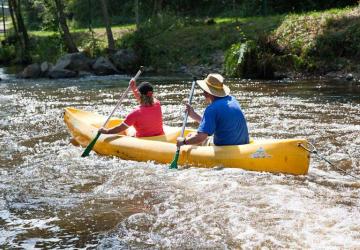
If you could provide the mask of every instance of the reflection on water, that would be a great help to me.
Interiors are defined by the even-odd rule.
[[[90,248],[94,247],[119,249],[136,248],[292,248],[360,248],[360,201],[359,182],[316,158],[312,159],[309,174],[305,176],[278,175],[233,169],[200,169],[192,168],[176,171],[169,170],[167,165],[122,160],[118,158],[93,155],[87,158],[81,158],[82,149],[70,144],[70,136],[64,124],[62,115],[64,107],[72,106],[108,115],[127,86],[128,76],[92,77],[80,79],[50,81],[46,80],[27,81],[1,75],[0,94],[0,247],[5,248]],[[251,136],[257,138],[284,138],[305,137],[315,144],[322,155],[333,162],[338,167],[354,175],[360,176],[360,84],[320,80],[285,82],[261,82],[232,80],[229,84],[233,93],[240,102],[248,120]],[[145,79],[156,84],[157,95],[162,103],[165,124],[175,126],[182,126],[182,102],[188,95],[191,79],[171,77],[153,77]],[[135,100],[129,96],[117,112],[117,116],[124,116],[136,105]],[[205,105],[198,89],[193,104],[197,110],[203,110]],[[193,121],[188,126],[197,127]]]

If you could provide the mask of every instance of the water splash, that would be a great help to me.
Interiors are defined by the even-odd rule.
[[[99,156],[94,154],[87,158],[81,158],[82,149],[70,144],[70,137],[62,119],[63,108],[69,106],[90,110],[106,115],[110,113],[122,91],[126,88],[129,77],[91,77],[75,80],[41,81],[9,80],[1,82],[0,105],[0,148],[0,245],[4,248],[91,248],[97,246],[101,248],[280,248],[359,248],[360,226],[359,220],[359,183],[316,158],[312,159],[309,176],[298,176],[278,175],[245,171],[240,169],[198,169],[194,168],[172,171],[165,165],[148,162],[125,161],[119,158]],[[352,96],[345,85],[342,93],[340,86],[325,82],[312,82],[270,83],[238,81],[230,84],[233,93],[240,102],[248,120],[251,136],[258,138],[280,138],[305,137],[316,144],[321,153],[343,169],[353,174],[360,174],[360,160],[359,91],[352,86]],[[182,80],[149,78],[154,83],[163,107],[164,121],[169,125],[180,126],[183,108],[182,101],[187,97],[191,82]],[[124,116],[137,104],[129,95],[116,115]],[[198,90],[193,102],[196,110],[203,110],[205,106]],[[196,123],[190,122],[190,126],[196,127]]]

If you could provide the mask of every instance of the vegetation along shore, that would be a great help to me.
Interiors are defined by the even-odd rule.
[[[82,0],[62,1],[29,1],[21,2],[8,0],[8,11],[3,14],[2,42],[0,49],[0,63],[6,66],[17,64],[24,65],[24,70],[19,72],[18,77],[28,78],[47,77],[53,78],[76,77],[89,74],[104,75],[135,72],[139,65],[145,65],[145,71],[164,74],[190,72],[197,75],[204,75],[210,72],[219,72],[231,77],[258,79],[276,79],[312,76],[345,77],[349,80],[360,79],[360,6],[358,1],[312,1],[310,6],[294,1],[228,1],[224,4],[217,1],[175,1],[171,3],[166,1],[95,1]]]

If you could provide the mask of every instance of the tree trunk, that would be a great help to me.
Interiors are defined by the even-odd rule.
[[[18,30],[21,34],[24,41],[24,46],[27,50],[29,47],[29,38],[26,27],[24,23],[21,11],[21,5],[20,0],[14,1],[15,5],[14,4],[15,10],[15,14],[17,21],[18,26]]]
[[[29,48],[29,38],[26,27],[23,20],[21,11],[21,7],[20,0],[10,0],[8,1],[9,7],[9,9],[14,27],[15,33],[18,41],[20,45],[21,54],[21,58],[20,59],[21,63],[27,63],[31,62],[31,60]]]
[[[4,1],[2,1],[2,12],[3,26],[4,37],[6,37],[6,31],[5,18],[4,3]]]
[[[162,4],[163,0],[154,0],[153,15],[154,16],[159,13],[162,9]]]
[[[139,18],[139,0],[135,0],[135,7],[134,5],[135,9],[135,16],[136,26],[136,30],[139,30],[139,21],[140,23]]]
[[[79,52],[72,38],[67,25],[65,16],[64,11],[64,6],[62,2],[62,0],[55,0],[56,8],[57,15],[60,28],[61,28],[62,32],[61,34],[68,52],[71,53]]]
[[[14,8],[12,4],[13,1],[11,0],[8,1],[10,15],[11,17],[13,26],[16,36],[19,35],[18,32],[18,28],[14,13]]]
[[[105,23],[107,36],[108,44],[108,49],[111,53],[111,51],[115,51],[115,44],[112,31],[107,7],[106,0],[101,0],[101,6],[102,8],[103,16]]]
[[[152,16],[155,16],[157,11],[157,5],[158,1],[156,0],[154,0],[154,3]]]

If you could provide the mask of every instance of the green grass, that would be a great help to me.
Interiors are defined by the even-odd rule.
[[[205,24],[202,19],[189,19],[177,17],[166,13],[156,19],[142,23],[141,32],[135,32],[135,24],[112,26],[114,37],[119,48],[126,48],[131,47],[140,53],[143,63],[162,71],[176,70],[180,65],[210,65],[216,63],[216,52],[226,53],[233,44],[241,43],[254,40],[257,44],[259,53],[266,53],[269,58],[274,58],[275,63],[282,69],[306,70],[323,67],[325,69],[327,65],[342,63],[360,56],[360,11],[358,6],[352,8],[336,9],[298,14],[276,15],[271,16],[239,18],[233,17],[216,17],[214,24]],[[36,47],[33,52],[34,57],[36,61],[53,60],[65,53],[63,44],[57,32],[41,31],[29,31],[30,35],[34,41]],[[106,32],[105,28],[95,27],[92,35],[87,28],[77,29],[70,29],[75,41],[79,48],[94,56],[104,54],[107,43]],[[53,55],[51,59],[47,58],[49,54]],[[337,66],[332,65],[331,68],[336,68]]]
[[[114,34],[121,32],[126,32],[130,31],[135,30],[135,24],[125,24],[127,25],[122,25],[112,26],[112,30]],[[49,36],[51,36],[58,33],[57,31],[41,31],[36,30],[32,31],[29,31],[30,34],[34,36],[44,37]],[[106,31],[105,27],[101,27],[103,28],[95,28],[91,29],[95,32],[95,34],[106,39]],[[78,29],[71,29],[71,33],[88,33],[90,29],[86,28],[80,28]]]
[[[56,34],[58,34],[58,32],[52,31],[29,31],[29,33],[31,36],[44,37],[52,36]]]
[[[215,24],[207,25],[200,21],[193,23],[189,23],[180,21],[172,28],[168,29],[174,22],[169,22],[168,26],[163,23],[163,30],[159,29],[155,34],[151,27],[143,29],[143,34],[142,41],[145,45],[148,52],[145,62],[159,69],[168,69],[173,70],[182,65],[212,64],[214,60],[214,53],[221,51],[224,53],[234,43],[251,39],[255,39],[262,33],[268,34],[275,29],[281,22],[284,16],[279,15],[270,17],[234,18],[215,18]],[[126,46],[130,45],[127,42]]]
[[[338,61],[343,61],[341,58],[351,59],[359,55],[360,43],[360,10],[358,6],[353,8],[333,9],[321,12],[312,12],[301,14],[295,14],[287,15],[283,22],[272,34],[272,39],[276,44],[284,53],[296,55],[305,65],[314,61],[326,71],[326,66],[334,70]]]

